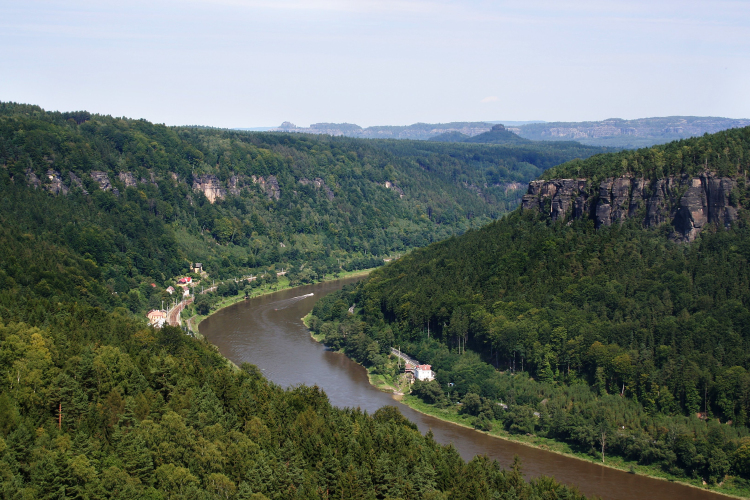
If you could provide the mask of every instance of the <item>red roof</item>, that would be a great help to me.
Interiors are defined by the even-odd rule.
[[[431,371],[431,365],[427,364],[422,364],[424,365],[419,365],[418,364],[417,369],[424,371]]]

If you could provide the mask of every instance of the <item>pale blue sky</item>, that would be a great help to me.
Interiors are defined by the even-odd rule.
[[[91,111],[173,124],[199,124],[226,127],[275,126],[286,119],[300,125],[326,121],[376,125],[479,120],[595,120],[613,117],[632,118],[672,115],[750,116],[750,1],[603,1],[529,0],[525,1],[359,0],[204,0],[98,1],[82,0],[16,1],[0,0],[0,100],[36,103],[47,109]]]

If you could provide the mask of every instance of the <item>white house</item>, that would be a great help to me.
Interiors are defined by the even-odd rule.
[[[422,365],[418,365],[414,370],[414,375],[417,380],[424,381],[430,381],[435,379],[434,374],[431,369],[431,365],[424,364]]]

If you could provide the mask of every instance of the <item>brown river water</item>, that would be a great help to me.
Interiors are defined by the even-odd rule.
[[[323,389],[333,405],[341,407],[359,407],[371,414],[384,405],[394,405],[424,433],[431,429],[437,442],[453,445],[465,460],[484,454],[499,461],[502,466],[509,467],[515,454],[521,458],[526,477],[551,476],[564,483],[577,486],[583,494],[614,500],[676,499],[695,500],[728,498],[704,490],[624,472],[494,437],[419,413],[399,402],[391,395],[380,391],[369,384],[366,370],[342,354],[332,352],[313,340],[301,320],[322,296],[361,278],[349,278],[340,280],[290,289],[248,300],[219,311],[200,323],[200,331],[226,357],[237,364],[247,362],[258,366],[269,380],[284,387],[302,384],[317,385]]]

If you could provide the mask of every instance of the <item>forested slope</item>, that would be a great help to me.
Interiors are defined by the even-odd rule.
[[[737,219],[730,225],[708,223],[692,244],[677,243],[668,237],[673,230],[668,222],[646,229],[636,216],[597,229],[591,216],[553,218],[548,210],[519,210],[497,222],[416,251],[376,271],[357,288],[328,298],[316,308],[321,319],[355,335],[344,342],[346,350],[365,363],[378,367],[387,346],[400,344],[404,350],[437,370],[437,384],[416,389],[428,402],[442,404],[469,396],[487,398],[486,411],[474,405],[475,425],[484,428],[501,425],[512,432],[537,433],[573,444],[581,450],[597,454],[604,434],[610,452],[647,464],[658,464],[671,473],[718,482],[728,473],[750,479],[748,416],[750,412],[750,215],[744,207],[749,195],[744,173],[748,165],[749,129],[742,129],[640,151],[598,156],[585,161],[562,165],[545,174],[546,179],[581,172],[594,181],[629,171],[657,182],[655,175],[693,176],[712,168],[715,175],[730,176]],[[341,314],[341,304],[358,304],[357,316]],[[495,401],[509,404],[508,411],[496,413]]]
[[[191,127],[168,127],[139,120],[89,114],[47,112],[36,106],[0,102],[0,230],[4,231],[0,264],[0,286],[20,294],[33,293],[50,296],[74,286],[80,300],[109,307],[125,306],[134,311],[159,305],[170,279],[187,271],[190,262],[201,262],[214,279],[283,268],[306,283],[343,266],[349,268],[436,241],[497,218],[518,203],[521,184],[550,166],[598,151],[594,148],[556,146],[548,149],[428,144],[411,141],[375,141],[296,134],[258,134]],[[93,276],[104,288],[84,285]],[[69,259],[87,262],[69,266]]]
[[[430,435],[425,437],[393,407],[386,407],[370,416],[356,409],[334,409],[319,388],[302,386],[286,391],[268,382],[251,364],[235,369],[208,344],[189,338],[178,328],[146,329],[126,317],[70,302],[51,304],[21,304],[4,295],[4,306],[43,308],[32,323],[0,323],[0,497],[7,499],[27,498],[50,499],[252,499],[401,498],[405,499],[540,498],[583,499],[578,494],[545,478],[526,484],[518,470],[501,471],[496,463],[479,457],[466,464],[454,448],[437,445]]]
[[[495,498],[582,498],[579,494],[546,478],[526,484],[518,468],[506,471],[483,457],[466,464],[453,448],[441,446],[421,434],[391,406],[368,416],[356,409],[334,409],[318,387],[300,387],[284,390],[266,381],[254,366],[234,367],[207,343],[187,336],[178,328],[149,329],[131,315],[160,298],[151,292],[188,267],[188,262],[201,259],[214,275],[292,264],[328,265],[326,259],[342,258],[349,264],[365,258],[358,245],[369,244],[368,223],[403,231],[387,241],[388,250],[400,250],[418,244],[401,238],[432,237],[462,231],[468,210],[488,219],[495,205],[460,186],[430,175],[423,166],[479,176],[480,169],[458,158],[418,165],[415,154],[385,152],[367,144],[272,136],[266,141],[253,135],[196,129],[172,129],[140,121],[92,116],[87,113],[46,113],[35,107],[4,104],[0,119],[0,498],[158,499]],[[410,181],[424,180],[430,196],[444,196],[461,215],[449,223],[417,217],[421,193]],[[379,183],[384,178],[403,186],[404,197]],[[388,171],[406,178],[383,177],[364,183],[363,178]],[[265,178],[242,186],[241,175]],[[297,167],[308,177],[293,177]]]

